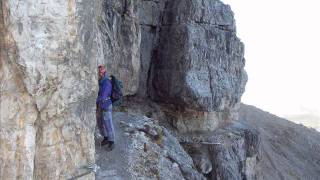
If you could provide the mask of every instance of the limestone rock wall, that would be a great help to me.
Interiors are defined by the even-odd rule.
[[[150,71],[149,91],[150,95],[155,101],[167,103],[180,107],[175,116],[175,123],[180,131],[207,130],[213,130],[219,127],[223,123],[237,119],[237,112],[247,79],[246,73],[244,69],[245,62],[244,55],[244,47],[241,41],[236,37],[235,21],[230,7],[217,0],[206,0],[202,1],[192,0],[177,0],[173,1],[166,1],[161,23],[158,46],[155,50],[152,61],[152,68]],[[198,128],[195,128],[193,121],[199,122]]]
[[[138,13],[139,11],[139,21],[141,32],[140,56],[141,64],[139,89],[137,94],[143,97],[147,97],[149,93],[148,92],[148,82],[153,80],[151,79],[150,74],[151,65],[156,57],[156,50],[159,45],[159,36],[161,28],[161,21],[163,14],[165,6],[166,1],[162,0],[145,1],[141,0],[139,6]]]
[[[155,64],[152,85],[154,96],[157,100],[179,104],[186,107],[202,111],[221,111],[227,108],[232,108],[238,103],[243,92],[246,79],[246,74],[244,70],[244,47],[236,35],[234,18],[230,7],[217,0],[207,0],[203,1],[189,0],[167,1],[161,26],[160,39],[157,57]]]
[[[105,64],[107,69],[107,73],[115,75],[118,78],[123,81],[125,95],[131,95],[136,94],[139,86],[140,60],[140,44],[141,36],[137,10],[138,6],[138,1],[126,0],[107,0],[109,1],[104,1],[101,7],[101,11],[98,17],[98,22],[101,35],[100,38],[101,45],[100,49],[103,53],[103,58],[98,62],[101,64]]]
[[[79,167],[94,161],[94,144],[93,131],[95,124],[94,110],[97,87],[96,67],[97,58],[96,31],[97,33],[95,7],[99,5],[97,1],[88,0],[72,1],[42,1],[0,0],[0,19],[1,29],[0,81],[0,179],[66,179],[82,171]]]

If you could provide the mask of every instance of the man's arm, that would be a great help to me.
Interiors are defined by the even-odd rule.
[[[111,82],[105,81],[102,86],[102,88],[98,91],[101,91],[99,96],[98,97],[96,103],[97,101],[97,104],[104,100],[105,100],[110,96],[111,96],[112,87],[111,86]]]

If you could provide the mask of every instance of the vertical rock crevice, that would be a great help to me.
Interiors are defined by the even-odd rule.
[[[137,93],[139,84],[140,62],[140,48],[141,36],[137,10],[138,6],[138,1],[124,1],[113,0],[109,1],[103,1],[98,23],[101,36],[100,40],[103,51],[103,57],[99,60],[99,64],[105,64],[107,68],[108,74],[112,74],[114,75],[123,81],[125,95],[133,95]]]

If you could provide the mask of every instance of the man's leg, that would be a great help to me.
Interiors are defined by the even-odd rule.
[[[108,134],[105,126],[103,122],[104,121],[103,118],[103,110],[101,108],[97,108],[96,118],[97,120],[97,124],[99,131],[102,137],[103,136],[104,138],[108,138]]]
[[[108,136],[106,128],[104,124],[103,110],[101,108],[97,108],[96,114],[97,124],[100,134],[105,138],[100,142],[100,146],[104,146],[104,145],[108,144]]]
[[[108,110],[103,111],[104,121],[105,123],[104,124],[107,130],[108,138],[109,141],[113,143],[114,143],[115,139],[115,132],[112,119],[112,105],[111,105],[106,109]]]

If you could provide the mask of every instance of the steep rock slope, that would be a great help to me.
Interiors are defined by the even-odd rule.
[[[0,179],[66,179],[77,173],[79,167],[94,162],[94,144],[93,131],[95,123],[94,109],[97,86],[96,69],[97,62],[95,36],[97,31],[95,19],[95,9],[97,1],[88,0],[72,1],[42,1],[32,0],[28,1],[14,0],[0,0],[0,7],[0,110]]]
[[[269,113],[263,111],[252,106],[242,104],[240,110],[240,121],[250,126],[258,131],[261,135],[261,160],[260,164],[261,170],[261,174],[258,179],[274,180],[287,179],[315,180],[319,179],[320,173],[320,133],[313,129],[310,129],[301,125],[295,124],[285,119],[283,119]]]
[[[167,109],[166,105],[160,105],[146,99],[138,99],[134,99],[126,100],[122,110],[124,110],[131,114],[136,114],[137,117],[146,116],[150,117],[155,123],[159,122],[159,124],[169,131],[177,140],[191,157],[196,168],[206,179],[254,179],[258,179],[260,172],[259,166],[260,156],[261,140],[259,132],[238,121],[226,124],[224,127],[219,128],[214,131],[197,131],[182,133],[172,126],[170,123],[169,117],[163,112]],[[173,144],[165,144],[171,146]]]

